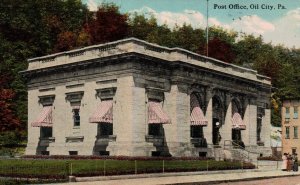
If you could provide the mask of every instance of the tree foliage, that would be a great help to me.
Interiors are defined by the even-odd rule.
[[[1,91],[0,126],[0,130],[15,129],[25,129],[27,120],[27,94],[25,82],[19,72],[27,68],[27,59],[71,48],[64,45],[69,37],[68,33],[76,34],[81,31],[83,25],[89,13],[87,7],[82,4],[80,0],[42,0],[38,1],[34,0],[21,1],[15,0],[4,0],[0,2],[0,68],[1,80],[0,87]]]
[[[117,6],[116,6],[112,4],[102,4],[97,11],[94,18],[91,19],[88,26],[88,31],[91,36],[91,42],[92,44],[96,44],[108,42],[125,38],[128,34],[128,27],[129,27],[127,22],[128,18],[128,16],[120,13]]]

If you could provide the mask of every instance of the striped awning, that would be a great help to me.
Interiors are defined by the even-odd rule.
[[[52,127],[53,123],[52,122],[52,106],[44,106],[42,110],[42,111],[37,119],[33,122],[30,124],[34,127]]]
[[[208,121],[205,117],[203,112],[201,108],[200,109],[200,104],[195,95],[191,95],[191,106],[190,104],[192,111],[190,117],[190,121],[191,125],[196,125],[207,126],[208,122]]]
[[[92,123],[113,123],[113,100],[104,100],[106,101],[102,101],[97,108],[97,109],[94,113],[89,119],[89,122]]]
[[[160,102],[149,101],[148,105],[148,124],[167,124],[171,123],[171,121],[167,114],[164,112],[160,103]]]
[[[233,117],[232,118],[232,123],[233,129],[242,129],[242,130],[246,129],[246,126],[242,119],[240,114],[238,113],[234,113]]]

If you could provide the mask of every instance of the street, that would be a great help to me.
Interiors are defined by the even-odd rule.
[[[273,170],[269,171],[233,171],[229,172],[223,171],[213,173],[212,172],[205,174],[178,173],[168,176],[157,176],[153,175],[149,176],[137,175],[137,178],[133,176],[107,177],[89,177],[77,178],[80,182],[62,183],[68,185],[99,185],[97,184],[106,185],[137,185],[141,184],[146,185],[176,184],[193,185],[212,185],[210,184],[219,185],[300,185],[300,172],[285,172],[278,170]],[[260,179],[262,180],[251,180],[247,181],[247,179]],[[263,178],[271,178],[269,179],[262,179]],[[222,183],[216,183],[218,182],[224,182]],[[232,182],[225,182],[230,181]],[[233,182],[238,181],[240,182]]]
[[[300,185],[300,176],[292,176],[288,177],[282,177],[267,179],[255,180],[251,181],[247,181],[233,182],[224,183],[214,184],[217,185]]]

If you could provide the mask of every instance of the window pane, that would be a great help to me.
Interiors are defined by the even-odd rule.
[[[192,125],[191,128],[191,137],[194,138],[202,138],[203,136],[203,128],[202,130],[203,127],[199,125]]]
[[[289,139],[290,138],[289,133],[289,127],[286,127],[286,139]]]
[[[288,119],[290,118],[290,114],[289,107],[286,107],[286,111],[285,118]]]
[[[161,130],[162,124],[149,124],[149,135],[157,136],[161,136]]]
[[[80,113],[79,109],[73,109],[73,114],[74,126],[80,126],[80,116],[79,111]]]
[[[294,119],[298,119],[298,107],[294,107]]]
[[[99,123],[98,126],[98,133],[100,136],[104,136],[113,135],[113,125],[109,123]]]
[[[298,127],[296,125],[294,128],[294,138],[298,138]]]
[[[43,138],[52,137],[52,127],[40,127],[40,137]]]

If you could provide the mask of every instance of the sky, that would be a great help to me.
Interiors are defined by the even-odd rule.
[[[186,23],[195,28],[206,28],[207,6],[208,1],[208,26],[219,26],[225,29],[239,32],[243,32],[257,36],[261,35],[265,42],[276,45],[280,44],[291,48],[293,47],[300,48],[300,0],[207,0],[124,0],[82,0],[83,3],[87,4],[90,10],[97,10],[97,7],[102,3],[110,3],[112,2],[119,6],[122,13],[134,13],[143,14],[147,17],[154,16],[157,20],[159,24],[167,24],[171,29],[176,24],[180,26]]]

